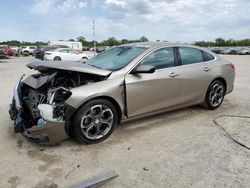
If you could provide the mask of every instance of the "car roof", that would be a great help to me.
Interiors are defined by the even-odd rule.
[[[132,46],[137,47],[135,46],[149,48],[153,49],[155,48],[162,47],[167,46],[165,47],[177,46],[192,47],[203,49],[197,46],[186,43],[182,43],[176,42],[177,43],[164,42],[136,42],[134,43],[130,43],[122,45],[120,46]]]
[[[211,50],[207,48],[201,47],[187,43],[175,42],[174,43],[170,42],[136,42],[134,43],[130,43],[122,45],[120,46],[128,46],[139,47],[143,47],[147,48],[147,51],[152,51],[158,48],[165,47],[186,47],[195,48],[203,51],[208,52],[214,56],[217,57],[217,55],[211,51]]]

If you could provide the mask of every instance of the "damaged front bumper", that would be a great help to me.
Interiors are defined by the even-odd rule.
[[[29,117],[27,110],[29,110],[25,106],[25,102],[22,95],[22,82],[24,74],[17,82],[14,88],[13,93],[12,102],[10,105],[9,112],[10,118],[14,123],[14,130],[16,133],[20,133],[29,141],[37,143],[48,142],[53,139],[49,138],[50,133],[49,134],[50,128],[47,127],[49,126],[53,127],[53,132],[63,132],[61,131],[54,131],[55,127],[62,129],[63,127],[68,136],[70,132],[69,124],[71,116],[76,110],[72,107],[65,104],[65,120],[63,119],[53,118],[53,109],[52,105],[48,104],[42,104],[38,105],[39,112],[41,117],[36,121],[32,122],[28,117]]]
[[[9,111],[10,119],[14,121],[14,131],[17,133],[22,133],[22,135],[29,141],[35,142],[37,143],[50,141],[47,135],[37,134],[32,134],[32,132],[26,129],[25,126],[25,120],[23,117],[23,110],[22,101],[21,96],[22,98],[21,87],[21,82],[24,76],[24,74],[17,82],[14,88],[13,93],[12,102],[10,105]]]
[[[13,119],[14,123],[14,128],[15,132],[23,132],[24,122],[24,121],[21,114],[22,114],[22,110],[23,110],[22,106],[21,93],[21,82],[24,76],[24,74],[17,82],[14,88],[13,92],[12,103],[10,105],[9,114],[12,121]]]

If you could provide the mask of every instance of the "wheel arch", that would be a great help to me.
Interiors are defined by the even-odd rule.
[[[85,55],[81,57],[83,58],[81,59],[90,59]]]
[[[214,79],[209,85],[210,86],[212,82],[216,81],[214,80],[219,80],[220,81],[224,84],[225,88],[225,94],[227,90],[227,84],[226,80],[222,77],[218,77]]]
[[[100,99],[106,100],[112,103],[115,107],[117,111],[118,117],[118,122],[120,122],[122,117],[122,111],[121,107],[117,101],[112,97],[105,95],[99,95],[101,96],[96,96],[92,98],[89,99],[80,105],[76,110],[77,111],[82,107],[91,101],[95,100]]]
[[[117,111],[118,117],[118,122],[119,124],[121,120],[123,115],[122,114],[122,110],[118,102],[113,98],[112,97],[103,95],[104,96],[97,96],[89,99],[83,103],[73,111],[73,112],[68,119],[69,123],[68,121],[65,125],[65,130],[68,136],[72,138],[74,138],[73,131],[74,127],[73,124],[73,120],[79,109],[88,103],[94,100],[101,99],[107,100],[108,101],[112,103],[115,107]]]
[[[113,98],[109,96],[99,96],[92,98],[81,105],[81,106],[87,103],[88,102],[93,101],[91,100],[101,99],[106,100],[112,103],[115,107],[117,111],[118,117],[118,122],[120,123],[122,116],[122,111],[120,106],[118,102]]]

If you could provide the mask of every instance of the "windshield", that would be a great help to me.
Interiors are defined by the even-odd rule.
[[[112,70],[110,71],[118,70],[129,64],[129,63],[144,51],[145,51],[146,48],[144,47],[128,46],[118,46],[120,47],[115,47],[108,50],[94,57],[86,62],[86,64],[99,68],[107,70]]]

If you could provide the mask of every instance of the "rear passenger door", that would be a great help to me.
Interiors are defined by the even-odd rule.
[[[180,74],[179,75],[181,90],[180,92],[181,98],[183,105],[193,104],[196,103],[203,102],[204,96],[206,93],[208,86],[210,83],[213,77],[213,70],[212,66],[214,57],[210,54],[206,52],[196,48],[188,47],[178,47],[178,58],[180,65],[179,70]]]

